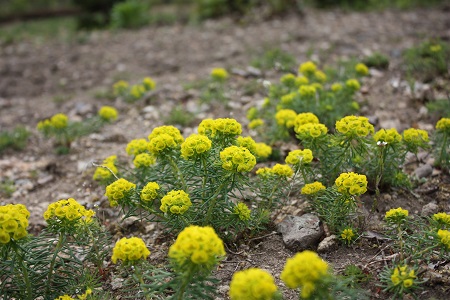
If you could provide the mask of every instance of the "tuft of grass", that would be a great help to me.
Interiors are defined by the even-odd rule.
[[[172,110],[165,120],[164,124],[169,125],[179,125],[183,127],[192,125],[195,120],[196,119],[194,114],[185,110],[182,105],[178,105]]]
[[[368,68],[384,69],[384,70],[388,69],[389,65],[389,57],[379,52],[374,52],[372,55],[368,56],[363,59],[363,62]]]
[[[297,62],[294,56],[278,48],[274,48],[266,51],[261,55],[253,59],[251,63],[252,66],[261,69],[265,70],[274,69],[282,71],[288,71],[294,69],[296,66]]]
[[[22,126],[18,126],[11,131],[12,132],[6,131],[1,131],[0,134],[0,153],[1,153],[8,148],[10,148],[16,150],[21,150],[25,148],[27,143],[28,138],[30,134],[28,130],[24,127]]]

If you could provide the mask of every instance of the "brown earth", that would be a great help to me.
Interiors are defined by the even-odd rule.
[[[265,97],[263,88],[250,95],[243,95],[242,89],[251,79],[233,74],[231,81],[236,90],[231,95],[230,109],[217,109],[216,105],[199,106],[196,99],[197,93],[183,90],[183,84],[207,77],[212,68],[219,67],[246,69],[252,59],[260,55],[267,49],[279,48],[295,56],[299,63],[311,58],[322,66],[334,64],[338,59],[354,57],[361,58],[377,51],[390,56],[389,70],[372,70],[371,76],[363,82],[363,92],[358,97],[362,105],[362,113],[376,122],[377,127],[404,129],[412,126],[432,131],[436,117],[428,114],[424,105],[426,101],[444,96],[433,86],[417,84],[418,90],[411,92],[405,80],[401,54],[403,50],[431,37],[450,39],[450,11],[445,7],[428,9],[358,13],[354,12],[305,10],[303,15],[291,15],[264,21],[238,22],[228,19],[209,21],[197,26],[178,25],[146,28],[134,31],[81,33],[69,39],[57,38],[49,40],[33,39],[0,46],[0,130],[9,130],[22,123],[33,133],[25,150],[20,152],[9,150],[0,157],[1,181],[12,180],[16,190],[11,196],[1,195],[0,204],[21,203],[26,204],[32,214],[30,222],[35,233],[45,224],[41,216],[50,202],[72,197],[90,208],[94,207],[117,236],[130,233],[138,227],[152,251],[151,260],[156,263],[162,263],[172,240],[161,238],[158,226],[143,224],[135,226],[120,224],[113,226],[120,216],[117,211],[109,208],[102,187],[92,180],[93,164],[112,154],[125,156],[125,145],[132,139],[146,137],[154,127],[159,126],[172,109],[179,105],[198,114],[191,128],[183,128],[186,137],[202,118],[234,117],[245,125],[245,110]],[[253,266],[268,269],[276,278],[279,286],[284,286],[278,278],[286,259],[294,254],[285,248],[280,235],[269,235],[228,250],[228,256],[218,270],[220,299],[226,299],[227,288],[233,272]],[[71,119],[81,119],[96,113],[97,109],[104,105],[114,105],[120,112],[119,121],[105,127],[100,132],[74,141],[70,154],[62,156],[55,155],[52,140],[45,140],[35,129],[37,122],[60,112],[68,114]],[[423,206],[430,202],[436,203],[442,211],[449,212],[450,177],[435,169],[413,192],[394,190],[382,195],[379,211],[368,220],[368,229],[377,232],[377,224],[388,209],[400,206],[420,215]],[[355,264],[375,277],[385,262],[384,242],[375,238],[362,237],[351,247],[342,246],[321,255],[337,271],[342,271],[347,264]],[[101,97],[119,78],[136,82],[146,76],[152,76],[158,84],[157,93],[149,100],[130,104]],[[419,299],[447,299],[449,265],[442,264],[433,272],[442,274],[425,285]],[[285,214],[302,214],[301,199],[291,199],[296,204],[288,206],[274,216],[277,223]],[[372,281],[364,284],[373,299],[384,299],[388,297]],[[271,70],[261,74],[258,79],[277,81],[282,73]],[[296,295],[282,287],[286,299],[295,299]],[[422,153],[424,163],[429,159],[426,153]],[[370,203],[373,194],[364,198]]]

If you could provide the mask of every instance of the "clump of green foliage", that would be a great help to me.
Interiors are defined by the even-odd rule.
[[[128,29],[138,28],[148,24],[149,20],[149,9],[148,3],[138,0],[127,0],[127,1],[116,3],[111,10],[110,25],[113,29],[125,28]]]
[[[21,126],[18,126],[11,131],[1,131],[0,134],[0,154],[4,151],[9,148],[15,150],[22,150],[26,147],[28,139],[30,135],[30,133],[25,127]]]
[[[287,72],[295,68],[296,60],[293,56],[286,52],[278,48],[274,48],[266,51],[260,56],[252,60],[251,65],[257,68],[265,70],[273,69]]]
[[[376,52],[371,55],[366,57],[362,60],[363,63],[370,68],[383,69],[388,69],[389,65],[389,57],[379,52]]]

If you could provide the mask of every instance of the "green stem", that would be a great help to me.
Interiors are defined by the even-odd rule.
[[[375,189],[376,194],[374,202],[372,206],[372,212],[376,211],[375,210],[378,205],[377,203],[380,196],[380,192],[379,187],[382,177],[384,170],[385,161],[386,155],[386,150],[385,146],[379,146],[380,148],[378,166],[378,171],[376,177]]]
[[[206,215],[204,224],[206,225],[210,224],[211,216],[212,218],[212,213],[216,204],[217,200],[217,197],[222,189],[227,186],[228,186],[228,180],[229,176],[228,176],[224,178],[224,180],[213,195],[209,198],[211,202],[209,204],[208,210]],[[232,176],[232,183],[234,180],[234,172]]]
[[[442,142],[442,146],[439,157],[439,166],[443,167],[442,166],[444,160],[445,161],[446,152],[447,148],[447,142],[448,136],[445,132],[444,135],[444,137]]]
[[[398,237],[400,249],[400,260],[403,260],[404,255],[403,250],[403,243],[402,234],[402,230],[400,225],[398,225],[397,230]]]
[[[187,287],[190,282],[192,278],[192,276],[195,266],[193,265],[191,265],[187,271],[183,274],[183,277],[181,286],[179,290],[178,297],[175,299],[179,300],[183,300],[183,297]]]
[[[145,299],[152,299],[149,295],[148,297],[147,288],[145,288],[145,282],[144,282],[141,269],[140,270],[139,266],[134,266],[134,273],[137,279],[138,279],[139,285],[142,290],[144,294]]]
[[[53,273],[57,257],[63,245],[64,239],[64,235],[63,233],[59,233],[59,237],[58,242],[55,248],[54,252],[49,269],[48,273],[47,284],[45,294],[48,297],[50,293],[51,289]]]
[[[271,208],[273,204],[273,195],[277,189],[281,182],[282,181],[280,177],[280,180],[276,183],[272,189],[272,190],[268,198],[269,198],[268,204],[268,208]]]
[[[207,173],[208,175],[207,168],[207,164],[203,155],[201,158],[201,163],[203,167],[204,173],[202,177],[202,190],[203,190],[202,195],[203,199],[205,196],[205,189],[207,182]]]
[[[178,167],[174,161],[172,157],[169,156],[168,159],[172,168],[175,173],[179,178],[182,184],[182,187],[185,192],[187,192],[187,186],[183,175],[180,171]]]
[[[26,289],[26,297],[25,299],[29,300],[33,299],[32,294],[32,289],[30,280],[27,267],[25,266],[23,257],[22,253],[19,253],[18,248],[19,248],[17,245],[13,244],[13,247],[16,254],[19,259],[18,262],[20,267],[22,271],[23,279],[25,283]]]

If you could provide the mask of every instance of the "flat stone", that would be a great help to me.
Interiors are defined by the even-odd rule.
[[[337,240],[338,242],[337,236],[335,235],[331,235],[327,237],[320,242],[317,248],[317,252],[322,253],[330,252],[336,249],[338,245]]]
[[[278,226],[277,230],[282,234],[284,245],[289,249],[293,251],[302,251],[308,249],[313,249],[316,247],[324,233],[324,229],[321,225],[319,218],[313,214],[308,213],[301,216],[294,216],[290,215],[285,218]]]
[[[419,178],[423,178],[428,177],[432,174],[433,170],[433,168],[431,165],[425,164],[416,168],[414,172],[417,177]]]
[[[439,212],[439,207],[436,203],[432,202],[429,203],[423,206],[421,212],[421,216],[425,217],[430,216]]]

